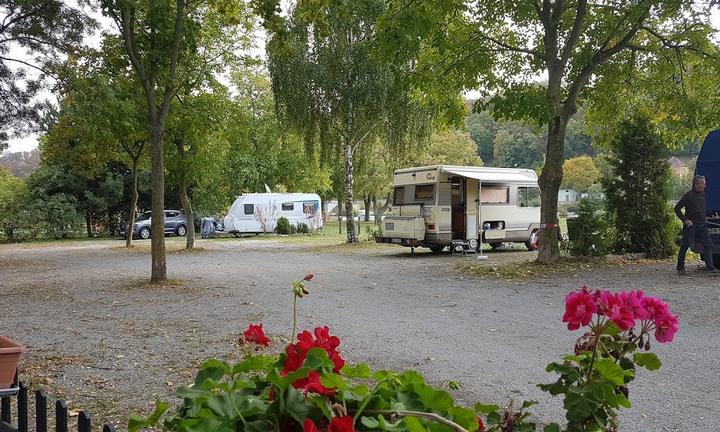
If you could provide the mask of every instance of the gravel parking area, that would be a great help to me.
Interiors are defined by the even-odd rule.
[[[191,253],[172,252],[168,256],[168,284],[149,286],[150,261],[147,244],[126,251],[120,241],[92,241],[0,246],[0,295],[3,303],[0,331],[29,346],[20,372],[32,385],[47,388],[49,396],[66,398],[73,409],[88,407],[97,422],[112,422],[124,429],[129,411],[149,409],[156,398],[169,398],[176,386],[190,382],[199,363],[210,356],[235,360],[242,354],[234,342],[249,322],[261,322],[279,350],[290,336],[292,295],[289,280],[302,278],[308,271],[317,275],[309,287],[311,294],[299,302],[299,328],[326,325],[341,338],[343,355],[350,363],[367,362],[374,369],[418,369],[434,384],[445,387],[449,380],[458,381],[462,387],[453,394],[467,405],[479,401],[501,404],[509,398],[539,400],[540,404],[531,409],[540,423],[563,420],[562,400],[550,398],[535,386],[555,379],[544,367],[572,349],[577,333],[568,332],[561,320],[566,293],[585,284],[592,288],[621,289],[638,288],[665,299],[680,316],[681,328],[673,344],[654,347],[664,364],[658,372],[641,371],[629,390],[633,408],[621,415],[621,431],[717,431],[720,342],[720,279],[694,272],[688,277],[677,277],[671,262],[639,263],[551,276],[535,280],[512,281],[464,276],[455,269],[458,263],[475,257],[438,256],[391,247],[316,247],[303,243],[227,239],[199,241],[202,251]],[[532,253],[520,249],[491,253],[487,265],[532,259]],[[183,239],[168,239],[170,249],[180,249]]]

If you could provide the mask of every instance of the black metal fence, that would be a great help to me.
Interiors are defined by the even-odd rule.
[[[0,405],[0,432],[28,432],[30,417],[28,411],[28,389],[23,383],[19,382],[16,395],[2,397]],[[48,402],[45,393],[39,390],[34,392],[35,402],[35,432],[48,432]],[[68,423],[68,409],[66,403],[61,400],[57,400],[54,409],[54,422],[55,432],[69,432]],[[92,428],[90,414],[84,411],[78,413],[77,432],[91,432]],[[112,426],[104,425],[103,432],[116,432]],[[14,398],[16,402],[15,421],[13,417],[12,404]]]

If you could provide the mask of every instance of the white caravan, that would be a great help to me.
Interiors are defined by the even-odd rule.
[[[449,166],[441,165],[403,169],[395,171],[393,202],[389,216],[384,218],[383,233],[376,241],[386,243],[393,243],[409,247],[428,247],[434,252],[440,252],[448,245],[461,244],[468,249],[479,249],[481,240],[495,248],[506,242],[523,242],[530,251],[538,248],[538,231],[540,227],[540,192],[535,171],[526,169]]]
[[[323,224],[321,213],[321,198],[316,194],[294,193],[259,193],[257,194],[244,194],[237,197],[224,220],[224,230],[232,234],[243,233],[256,233],[271,232],[275,230],[278,218],[283,217],[287,218],[291,225],[305,224],[311,229],[321,229]]]

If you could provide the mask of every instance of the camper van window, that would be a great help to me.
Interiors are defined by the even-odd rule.
[[[294,209],[294,203],[282,203],[282,207],[281,205],[282,211],[293,211]]]
[[[509,187],[505,187],[487,186],[483,185],[481,188],[481,204],[504,204],[509,203]]]
[[[427,185],[416,185],[415,187],[414,200],[418,202],[432,202],[434,199],[434,184]]]
[[[518,207],[540,207],[541,201],[539,188],[535,187],[518,187]]]
[[[393,204],[396,205],[404,205],[405,187],[395,187],[394,191],[394,195]]]
[[[245,204],[244,207],[244,214],[246,215],[250,215],[254,214],[254,204]]]
[[[303,205],[303,213],[306,214],[313,214],[317,212],[319,208],[319,204],[316,202],[304,202]]]

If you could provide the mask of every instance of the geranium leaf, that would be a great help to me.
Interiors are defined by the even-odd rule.
[[[372,430],[375,430],[379,428],[379,422],[376,418],[363,416],[361,418],[361,423],[366,427]]]
[[[624,383],[625,371],[611,359],[603,358],[595,361],[593,368],[599,373],[602,378],[611,382],[616,385],[623,385]]]
[[[419,396],[420,400],[424,406],[435,411],[442,411],[446,410],[454,404],[452,397],[446,392],[441,390],[437,390],[425,384],[416,383],[412,387],[416,394]]]
[[[661,366],[661,362],[659,358],[653,353],[636,353],[633,357],[634,362],[639,365],[651,371],[658,370]]]
[[[350,366],[346,364],[340,371],[343,375],[349,378],[360,378],[364,379],[372,377],[372,372],[370,368],[367,364],[359,364],[355,366]]]
[[[310,406],[306,405],[304,395],[299,391],[291,387],[290,386],[285,394],[284,405],[284,411],[293,418],[301,425],[310,412]]]
[[[552,423],[544,427],[543,432],[559,432],[561,431],[559,425],[555,423]]]
[[[467,430],[477,427],[477,416],[475,412],[469,409],[461,407],[453,406],[448,409],[449,419],[453,421],[461,426]]]
[[[321,376],[320,381],[324,387],[333,388],[340,390],[348,390],[348,385],[340,375],[332,373],[326,373]]]
[[[314,406],[318,407],[322,411],[325,418],[332,418],[333,415],[330,407],[327,398],[323,396],[316,396],[308,395],[307,400],[311,402]]]
[[[277,360],[271,356],[263,355],[256,356],[252,356],[241,362],[235,365],[232,369],[232,374],[235,375],[252,371],[266,371],[268,367],[275,363]]]
[[[477,412],[481,413],[486,415],[491,413],[496,412],[499,410],[499,406],[494,404],[488,404],[476,403],[475,407],[474,407]]]
[[[426,432],[429,430],[423,424],[419,418],[413,417],[403,417],[404,424],[408,432]]]
[[[308,351],[307,356],[304,363],[304,366],[316,371],[321,372],[331,372],[333,368],[333,363],[329,358],[327,353],[324,349],[320,348],[313,348]]]
[[[538,402],[533,400],[523,401],[522,408],[525,409],[526,409],[534,405],[537,405],[538,403]]]
[[[210,359],[203,363],[203,364],[195,379],[195,384],[198,385],[202,384],[205,380],[210,379],[217,381],[221,380],[225,375],[231,373],[232,369],[228,363],[217,359]]]

